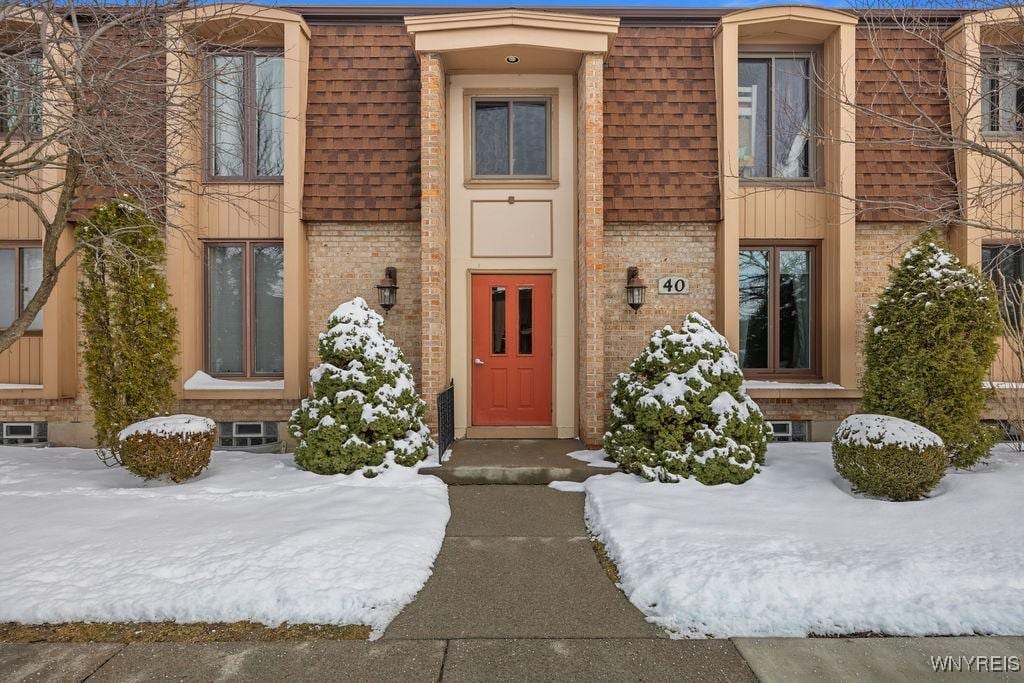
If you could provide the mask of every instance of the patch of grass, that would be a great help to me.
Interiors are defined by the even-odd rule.
[[[48,642],[84,642],[135,643],[158,642],[197,643],[235,641],[342,640],[364,640],[369,638],[371,627],[362,625],[347,625],[289,624],[274,627],[243,621],[227,623],[191,623],[159,622],[137,623],[94,623],[78,622],[32,625],[9,622],[0,623],[0,642],[19,643]]]
[[[617,586],[622,581],[618,571],[617,567],[608,555],[604,544],[595,538],[591,538],[591,543],[598,560],[610,580]]]

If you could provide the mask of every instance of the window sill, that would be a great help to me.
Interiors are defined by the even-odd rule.
[[[743,188],[750,187],[759,188],[798,188],[802,189],[809,188],[823,188],[824,184],[814,179],[796,178],[791,179],[779,178],[759,178],[753,179],[739,178],[739,186]]]
[[[283,185],[284,181],[284,177],[278,178],[254,178],[250,179],[238,178],[225,178],[207,177],[203,180],[204,185]]]
[[[465,189],[553,189],[558,188],[560,184],[558,180],[548,179],[539,179],[535,180],[527,179],[516,179],[502,180],[481,179],[477,180],[468,180],[464,182]]]
[[[743,383],[744,390],[753,398],[860,398],[861,392],[856,389],[848,389],[836,383],[823,382],[819,379],[797,380],[771,379],[754,379],[746,379]]]

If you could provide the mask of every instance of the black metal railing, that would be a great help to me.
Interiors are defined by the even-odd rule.
[[[438,430],[438,448],[439,458],[442,457],[454,440],[454,380],[452,379],[448,387],[437,394]]]

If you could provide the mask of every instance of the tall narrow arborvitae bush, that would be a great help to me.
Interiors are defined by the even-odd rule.
[[[411,369],[397,345],[382,333],[384,319],[358,297],[337,308],[328,320],[328,331],[319,335],[319,353],[322,364],[310,371],[314,395],[293,412],[288,428],[298,443],[294,458],[298,467],[320,474],[346,474],[361,470],[367,476],[373,476],[393,464],[412,466],[425,458],[434,444],[423,418],[427,406],[416,392]]]
[[[987,396],[984,381],[997,352],[997,339],[1001,329],[997,295],[992,283],[975,269],[964,265],[951,253],[937,244],[934,233],[923,234],[890,272],[890,282],[869,314],[864,346],[866,366],[862,381],[864,412],[898,417],[918,424],[937,434],[944,442],[953,466],[966,469],[985,457],[996,440],[996,430],[982,426],[980,420]]]
[[[763,463],[771,432],[759,408],[743,389],[743,376],[736,357],[725,340],[704,317],[691,312],[677,331],[669,325],[654,332],[647,346],[613,384],[609,428],[603,439],[606,453],[625,470],[652,480],[673,482],[692,477],[706,485],[727,483],[740,484],[750,479]]]
[[[129,424],[169,412],[174,402],[173,381],[176,376],[177,324],[175,312],[169,301],[167,282],[164,272],[164,242],[161,228],[143,211],[127,200],[117,200],[96,209],[76,230],[76,239],[89,245],[81,258],[82,277],[79,288],[80,309],[84,334],[83,354],[85,380],[94,414],[96,440],[103,457],[111,456],[118,461],[118,433]]]

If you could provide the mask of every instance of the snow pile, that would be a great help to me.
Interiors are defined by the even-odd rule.
[[[329,329],[319,336],[319,352],[322,363],[310,371],[314,397],[303,400],[300,408],[293,412],[289,430],[299,442],[295,457],[300,467],[323,474],[348,473],[361,469],[370,477],[395,464],[409,466],[423,460],[435,446],[423,418],[427,406],[416,393],[411,369],[396,344],[382,333],[384,319],[358,297],[337,308],[328,320]]]
[[[1020,522],[1021,501],[1024,497],[1024,458],[1000,446],[990,465],[975,472],[951,472],[932,497],[918,502],[894,503],[851,495],[833,470],[828,443],[771,444],[763,473],[741,487],[706,487],[689,480],[670,486],[619,473],[586,480],[586,520],[619,569],[622,588],[633,604],[676,637],[789,636],[875,632],[897,635],[960,634],[1024,634],[1024,526]]]
[[[118,440],[123,441],[136,434],[153,434],[159,436],[185,436],[213,432],[216,428],[216,424],[209,418],[186,414],[156,417],[145,420],[129,425],[118,434]]]
[[[200,370],[195,372],[191,377],[184,382],[184,389],[190,391],[215,391],[219,390],[240,391],[271,390],[284,390],[284,380],[229,380],[221,378],[215,378]]]
[[[106,468],[91,450],[4,448],[0,450],[0,518],[6,522],[0,540],[0,622],[134,621],[223,622],[250,620],[270,625],[283,623],[367,624],[379,634],[426,582],[442,542],[449,513],[446,486],[436,478],[419,475],[414,468],[395,468],[372,480],[359,475],[323,477],[297,469],[289,456],[215,452],[209,469],[199,478],[180,485],[141,484],[127,470]]]
[[[878,448],[893,445],[909,448],[920,449],[934,447],[943,448],[942,439],[926,428],[904,419],[889,416],[866,414],[856,414],[848,417],[838,426],[834,439],[851,446]]]
[[[586,463],[591,467],[613,469],[619,467],[616,463],[607,459],[604,450],[591,451],[587,450],[581,450],[568,453],[568,457]]]

